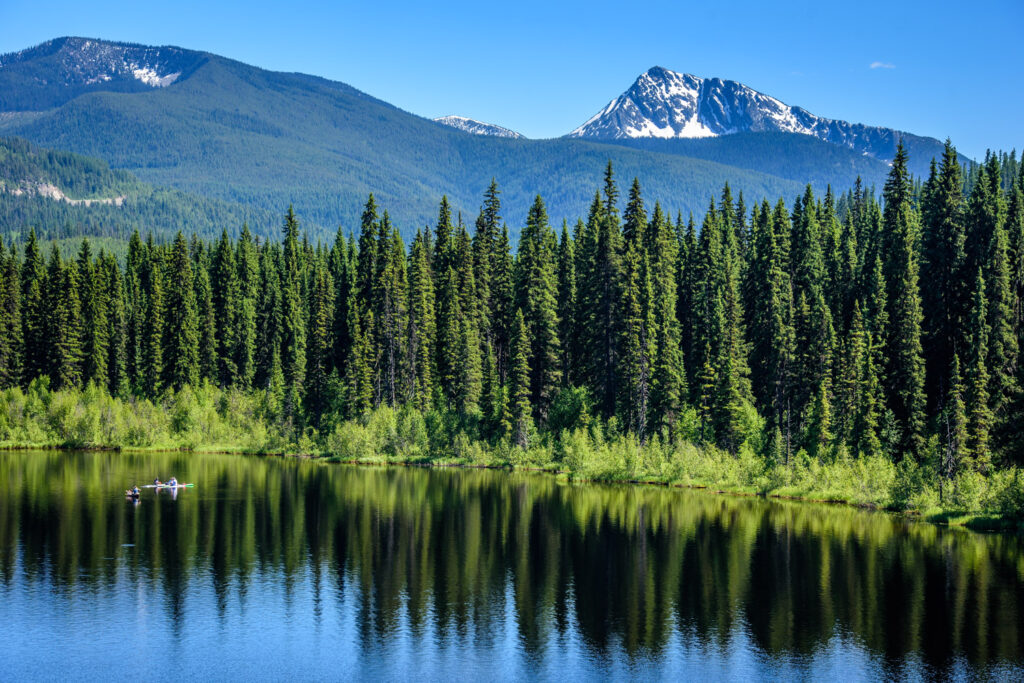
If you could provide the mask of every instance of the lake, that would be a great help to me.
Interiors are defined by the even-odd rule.
[[[110,679],[126,675],[152,679],[590,680],[615,678],[826,679],[1024,677],[1024,545],[1018,536],[949,529],[849,507],[775,501],[646,486],[569,484],[543,474],[480,470],[360,467],[292,459],[232,455],[6,452],[0,454],[0,679]],[[174,494],[145,489],[138,505],[124,499],[124,488],[173,476],[197,486]]]

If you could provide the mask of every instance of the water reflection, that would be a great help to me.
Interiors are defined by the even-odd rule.
[[[328,676],[445,677],[578,677],[709,672],[711,676],[810,676],[1024,675],[1024,556],[1020,537],[949,530],[849,508],[775,502],[648,487],[568,485],[547,476],[487,471],[360,468],[290,460],[233,456],[84,454],[0,453],[0,605],[0,658],[24,674],[41,661],[100,651],[103,660],[75,673],[110,676],[124,657],[179,657],[185,670],[203,674],[211,658],[232,663],[226,677]],[[124,488],[170,471],[198,486],[173,495],[146,490],[137,506],[123,500]],[[45,657],[32,646],[42,638],[52,647]],[[83,619],[94,633],[83,637]]]

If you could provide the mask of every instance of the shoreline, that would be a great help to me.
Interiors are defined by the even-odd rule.
[[[319,453],[213,448],[101,446],[73,446],[57,444],[36,445],[28,444],[2,444],[0,450],[9,452],[30,451],[149,453],[173,453],[207,455],[238,455],[289,458],[355,466],[381,466],[418,467],[432,469],[481,469],[545,473],[572,483],[591,483],[651,486],[702,491],[710,494],[769,499],[802,503],[848,506],[868,511],[897,515],[910,521],[921,522],[952,528],[964,528],[976,532],[995,532],[1015,534],[1024,534],[1024,521],[998,515],[942,509],[924,514],[918,510],[899,510],[867,502],[853,502],[836,498],[820,498],[752,490],[748,487],[735,489],[714,484],[703,484],[631,478],[589,478],[575,475],[569,470],[525,466],[508,463],[479,463],[438,460],[342,458],[338,456]]]

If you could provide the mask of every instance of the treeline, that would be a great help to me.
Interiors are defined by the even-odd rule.
[[[554,231],[537,196],[513,256],[496,183],[490,185],[472,231],[442,198],[435,227],[418,231],[409,247],[371,195],[363,210],[358,239],[339,230],[333,245],[310,244],[289,208],[280,242],[260,242],[244,227],[239,238],[206,242],[180,234],[166,245],[132,236],[123,268],[109,253],[93,254],[87,240],[74,260],[42,254],[34,233],[18,255],[0,246],[0,386],[24,385],[45,376],[54,390],[96,383],[114,395],[155,397],[202,383],[266,393],[269,419],[292,433],[317,432],[386,404],[454,415],[473,438],[524,447],[600,417],[613,430],[634,434],[639,443],[691,439],[732,452],[751,447],[770,463],[882,454],[896,461],[926,462],[944,480],[1022,459],[1024,407],[1019,351],[1024,333],[1024,204],[1020,180],[1005,189],[998,157],[987,158],[967,193],[956,151],[948,143],[943,158],[915,190],[901,146],[879,202],[859,184],[841,196],[816,197],[810,187],[792,202],[748,206],[727,187],[710,203],[701,223],[667,215],[657,203],[649,212],[636,179],[622,204],[610,163],[586,219]]]

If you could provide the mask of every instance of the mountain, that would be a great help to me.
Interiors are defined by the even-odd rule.
[[[493,124],[486,123],[465,117],[454,115],[449,115],[433,119],[438,123],[473,134],[518,139],[524,139],[525,136],[519,133],[503,127]]]
[[[237,231],[244,215],[256,233],[277,232],[284,212],[291,203],[314,239],[331,239],[339,226],[356,230],[365,199],[371,192],[406,236],[436,219],[438,202],[444,194],[468,224],[477,215],[486,186],[495,178],[502,192],[503,213],[514,239],[536,194],[543,195],[553,224],[585,216],[609,159],[624,191],[634,176],[640,179],[648,205],[660,202],[667,211],[700,214],[726,182],[749,201],[796,196],[808,182],[821,192],[829,182],[840,189],[850,186],[859,173],[869,185],[883,182],[886,165],[851,149],[831,144],[807,145],[808,136],[792,135],[770,138],[733,135],[703,140],[658,140],[662,147],[648,147],[649,139],[576,139],[529,140],[468,133],[404,111],[345,84],[305,74],[272,72],[210,53],[168,46],[152,47],[82,38],[62,38],[0,58],[0,135],[17,136],[45,148],[68,151],[102,161],[115,170],[128,171],[152,193],[177,193],[171,205],[199,207],[178,213],[203,217],[179,226],[188,231],[218,224]],[[25,229],[25,222],[2,229]]]
[[[920,168],[926,169],[931,157],[941,155],[942,145],[939,141],[888,128],[875,127],[816,116],[802,108],[787,105],[777,99],[737,82],[715,78],[703,78],[654,66],[639,76],[629,89],[567,136],[603,140],[717,138],[742,133],[789,133],[806,135],[884,161],[891,161],[901,138]]]

